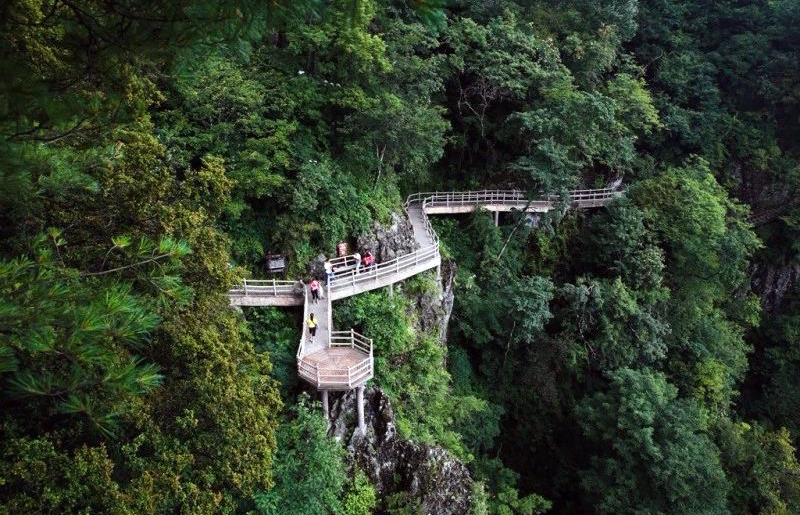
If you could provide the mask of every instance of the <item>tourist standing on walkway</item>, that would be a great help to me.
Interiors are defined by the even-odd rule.
[[[331,262],[327,259],[323,265],[325,270],[326,276],[326,285],[328,285],[329,284],[331,279],[335,276]]]
[[[320,292],[320,285],[317,279],[315,278],[311,281],[310,285],[310,289],[312,294],[312,300],[315,304],[320,298],[319,294]]]
[[[365,266],[369,269],[375,266],[376,262],[375,258],[371,251],[368,250],[364,256],[364,260]]]
[[[316,332],[318,326],[318,322],[313,313],[311,313],[307,321],[307,325],[309,329],[310,337],[310,342],[313,342]]]
[[[358,252],[354,252],[353,257],[355,261],[355,274],[359,273],[361,265],[361,254]]]

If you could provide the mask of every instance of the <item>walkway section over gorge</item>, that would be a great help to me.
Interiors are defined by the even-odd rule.
[[[308,300],[312,297],[309,288],[303,288],[303,329],[296,357],[299,376],[321,390],[348,390],[361,386],[373,377],[373,361],[372,340],[352,331],[332,331],[331,300],[330,295],[315,302]],[[317,321],[316,334],[312,337],[307,322],[312,313]]]
[[[244,306],[290,306],[303,305],[303,285],[300,281],[280,280],[260,280],[244,279],[241,285],[231,289],[228,294],[231,305]]]
[[[576,208],[602,207],[622,193],[618,190],[608,188],[591,190],[572,190],[566,199],[552,195],[540,200],[529,200],[524,192],[513,190],[492,190],[457,192],[439,192],[419,193],[409,196],[405,204],[405,210],[412,226],[417,249],[392,260],[366,267],[358,265],[351,255],[331,260],[335,274],[326,287],[324,299],[311,303],[310,289],[299,281],[247,280],[229,292],[230,304],[240,306],[303,306],[303,330],[297,354],[298,375],[323,392],[323,409],[327,412],[327,391],[358,388],[359,400],[363,397],[363,386],[374,374],[372,340],[352,331],[334,331],[332,327],[332,301],[390,285],[426,271],[440,266],[439,240],[428,218],[428,214],[452,214],[467,213],[480,209],[493,211],[497,223],[498,213],[516,210],[526,212],[545,213],[564,205]],[[315,338],[311,338],[307,321],[312,312],[318,322]],[[359,401],[359,427],[363,429],[363,403]]]
[[[481,191],[441,192],[418,193],[410,196],[407,201],[407,205],[411,202],[421,204],[425,214],[451,214],[466,213],[481,209],[493,212],[509,212],[513,210],[529,212],[545,213],[556,208],[561,201],[561,196],[549,195],[539,200],[529,200],[525,192],[517,190],[485,190]],[[615,188],[600,189],[572,190],[565,200],[572,207],[580,208],[601,207],[621,193]]]

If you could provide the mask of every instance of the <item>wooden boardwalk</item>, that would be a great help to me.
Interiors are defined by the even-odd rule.
[[[405,209],[411,223],[417,247],[413,252],[371,267],[356,269],[350,256],[332,260],[336,274],[325,290],[325,298],[313,304],[309,288],[296,281],[247,280],[229,292],[230,304],[240,306],[303,306],[303,332],[297,354],[297,364],[300,377],[324,392],[331,390],[347,390],[363,386],[374,374],[372,340],[352,331],[335,331],[332,327],[332,301],[391,285],[423,272],[440,266],[439,240],[430,223],[428,214],[458,214],[483,209],[497,213],[513,211],[544,213],[561,207],[588,208],[604,206],[622,193],[613,188],[593,190],[572,190],[565,199],[551,195],[539,200],[528,200],[524,192],[513,190],[488,190],[469,192],[434,192],[413,194],[406,200]],[[319,323],[315,337],[311,340],[306,321],[313,312]],[[327,394],[322,397],[326,405]]]

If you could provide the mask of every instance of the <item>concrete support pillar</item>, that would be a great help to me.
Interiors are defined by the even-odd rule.
[[[321,392],[321,396],[323,415],[327,423],[329,420],[329,412],[328,391],[323,389]]]
[[[364,415],[364,386],[359,386],[357,389],[357,402],[358,422],[358,426],[361,433],[363,436],[366,432],[366,429]]]
[[[494,217],[495,225],[497,228],[499,225],[499,211],[495,211],[494,213]]]
[[[390,297],[393,297],[394,294],[393,289],[393,283],[390,283],[389,286],[389,293]]]

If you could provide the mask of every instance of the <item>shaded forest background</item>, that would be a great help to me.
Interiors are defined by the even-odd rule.
[[[796,292],[800,211],[794,201],[800,170],[800,4],[793,0],[407,1],[208,2],[201,0],[11,0],[0,9],[0,513],[347,513],[414,513],[414,498],[378,499],[363,472],[345,469],[342,447],[325,436],[325,423],[294,377],[298,314],[271,308],[238,313],[222,295],[243,276],[262,277],[266,252],[287,253],[292,277],[303,276],[312,258],[390,218],[410,192],[514,187],[536,194],[624,181],[625,196],[605,210],[549,216],[534,230],[512,215],[498,228],[486,213],[435,221],[447,258],[457,263],[455,303],[446,349],[435,335],[413,330],[408,298],[372,292],[344,301],[336,320],[376,339],[376,382],[395,403],[401,436],[445,447],[468,465],[476,483],[472,513],[790,514],[800,512],[800,470],[795,451],[800,435],[800,298]],[[423,276],[406,285],[411,294],[437,287]]]

